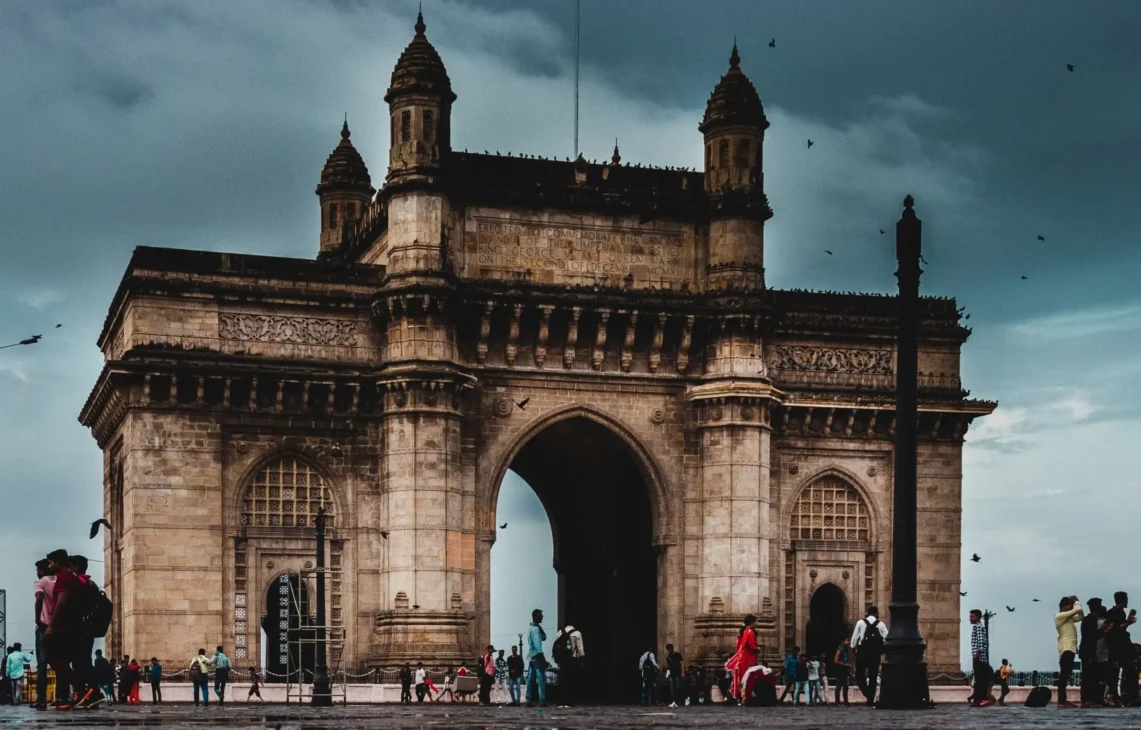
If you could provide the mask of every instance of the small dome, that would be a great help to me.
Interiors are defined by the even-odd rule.
[[[402,53],[392,73],[391,83],[384,100],[389,103],[399,94],[414,92],[439,94],[451,102],[456,99],[456,95],[452,92],[449,78],[444,65],[437,51],[425,36],[425,26],[421,12],[414,27],[416,33],[413,39]]]
[[[740,69],[740,59],[735,43],[730,58],[730,68],[717,85],[710,96],[699,131],[704,132],[714,125],[727,124],[751,125],[766,129],[769,124],[764,114],[762,102],[753,84]]]
[[[346,120],[341,131],[341,141],[329,156],[322,170],[319,184],[316,191],[318,195],[333,189],[352,189],[373,191],[370,175],[362,158],[350,140],[350,132]]]

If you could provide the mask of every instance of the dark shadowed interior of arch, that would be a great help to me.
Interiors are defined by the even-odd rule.
[[[546,510],[554,540],[554,560],[558,581],[557,615],[546,613],[546,627],[573,625],[582,632],[586,657],[586,681],[582,683],[583,699],[599,702],[636,702],[640,690],[637,657],[655,645],[657,625],[657,559],[652,543],[653,517],[648,486],[629,446],[611,430],[589,419],[578,416],[549,426],[527,442],[509,467],[533,488]]]
[[[315,667],[314,633],[310,626],[310,604],[307,585],[297,573],[284,573],[272,582],[267,590],[265,600],[265,611],[261,623],[267,682],[285,682],[290,674],[297,683],[304,672],[305,681],[310,681]]]
[[[831,583],[825,583],[816,589],[811,598],[809,609],[809,621],[806,628],[806,645],[805,650],[811,657],[818,657],[823,654],[831,664],[835,652],[845,636],[851,633],[845,618],[845,597],[842,589]]]

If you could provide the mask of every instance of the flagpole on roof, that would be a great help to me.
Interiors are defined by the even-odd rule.
[[[574,126],[574,152],[573,159],[577,159],[579,152],[579,78],[580,56],[580,0],[575,0],[575,38],[574,61],[574,118],[573,122]]]

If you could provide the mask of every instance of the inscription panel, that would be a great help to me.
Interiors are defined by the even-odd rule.
[[[465,233],[465,276],[479,278],[517,278],[530,276],[531,280],[550,283],[623,285],[632,278],[632,285],[641,287],[680,288],[683,282],[692,280],[692,238],[684,229],[655,227],[637,228],[562,221],[485,216],[468,217]]]

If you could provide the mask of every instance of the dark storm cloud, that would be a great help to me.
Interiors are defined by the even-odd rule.
[[[582,1],[582,149],[589,158],[606,158],[617,136],[627,161],[694,167],[701,164],[700,118],[709,93],[725,69],[733,35],[772,123],[765,146],[766,185],[777,216],[766,225],[766,268],[771,286],[888,292],[895,286],[891,235],[905,193],[915,194],[925,233],[924,292],[957,296],[977,330],[964,349],[964,380],[975,396],[1003,400],[1000,411],[971,428],[964,466],[964,541],[1004,555],[972,589],[971,598],[1017,589],[1056,595],[1051,577],[1027,578],[1062,537],[1097,532],[1109,545],[1128,541],[1138,510],[1137,414],[1141,407],[1141,298],[1136,285],[1141,257],[1133,211],[1141,189],[1141,47],[1141,3],[1120,2],[793,2]],[[17,591],[32,560],[51,546],[92,550],[84,530],[101,508],[99,449],[74,419],[102,365],[94,341],[132,247],[145,244],[311,257],[316,249],[317,209],[313,188],[345,113],[376,185],[383,179],[387,149],[384,95],[394,61],[411,38],[416,2],[290,0],[281,2],[0,3],[0,140],[0,341],[46,332],[40,345],[0,351],[0,445],[6,524],[20,526],[25,551],[0,564],[13,626],[28,609]],[[459,94],[452,127],[455,147],[565,156],[571,153],[572,0],[448,2],[425,2],[425,21]],[[503,509],[530,541],[545,521],[532,500],[511,498]],[[1110,514],[1083,500],[1062,510],[1048,508],[1055,492],[1090,487],[1117,506]],[[549,570],[549,558],[531,561],[527,542],[495,549],[521,568]],[[1051,665],[1051,651],[1026,639],[1023,664]],[[1133,573],[1111,549],[1102,555],[1104,575]],[[1044,505],[1022,526],[1023,500]],[[74,506],[44,519],[50,503]]]

